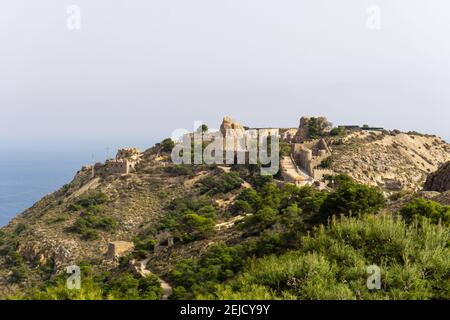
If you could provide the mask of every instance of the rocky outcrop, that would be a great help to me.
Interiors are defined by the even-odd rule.
[[[438,170],[432,173],[428,176],[424,186],[424,190],[429,191],[433,191],[444,192],[450,190],[450,161],[449,161],[440,166]]]
[[[332,129],[332,124],[328,121],[326,117],[316,117],[318,118],[310,117],[301,117],[299,127],[293,141],[297,143],[301,143],[312,138],[318,138],[310,136],[312,133],[317,134],[328,132]],[[318,132],[312,132],[316,130]]]
[[[242,125],[231,118],[227,116],[225,116],[220,127],[220,129],[221,133],[225,135],[226,131],[227,130],[231,129],[236,130],[244,130],[244,128]]]
[[[428,175],[432,172],[436,171],[440,164],[450,160],[450,146],[440,138],[431,136],[407,134],[403,133],[394,135],[386,134],[382,132],[357,132],[347,136],[338,144],[333,144],[333,160],[331,169],[338,173],[350,174],[357,182],[379,187],[389,193],[405,189],[406,190],[416,191],[420,190]],[[441,186],[443,182],[441,177],[438,181]]]
[[[139,261],[135,259],[133,259],[129,261],[129,267],[132,273],[139,277],[145,278],[146,277],[150,275],[151,273],[150,271],[146,269],[146,265],[147,261],[146,260],[142,261]]]
[[[55,272],[60,272],[65,267],[74,263],[75,261],[74,257],[77,256],[80,249],[76,241],[68,239],[57,240],[55,239],[47,239],[43,241],[29,242],[19,246],[18,251],[28,262],[36,262],[42,266],[52,262]]]

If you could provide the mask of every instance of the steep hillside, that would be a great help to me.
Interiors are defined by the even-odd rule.
[[[382,212],[389,219],[400,214],[402,208],[421,196],[448,205],[448,193],[412,194],[421,188],[426,176],[450,158],[450,146],[436,136],[359,130],[334,135],[326,133],[324,138],[330,146],[329,168],[354,178],[356,182],[344,175],[337,175],[329,184],[297,186],[284,181],[282,173],[273,177],[261,176],[257,165],[173,165],[169,156],[174,144],[169,138],[143,153],[131,148],[121,150],[117,158],[95,166],[82,168],[69,183],[56,192],[45,197],[0,230],[0,297],[72,298],[73,293],[67,292],[63,281],[66,267],[73,264],[83,266],[84,276],[89,279],[94,298],[183,298],[214,297],[217,286],[236,278],[244,269],[252,273],[261,271],[249,267],[246,260],[271,255],[277,255],[301,248],[307,236],[322,224],[326,224],[339,215],[375,215]],[[362,222],[349,220],[369,235],[380,231],[378,225],[400,232],[408,230],[411,242],[421,235],[408,226],[411,221],[386,226],[382,221],[369,218]],[[431,213],[435,221],[448,221],[450,207],[420,200],[411,209],[414,215]],[[444,271],[449,265],[445,239],[439,239],[436,273],[432,286],[449,276]],[[321,296],[304,292],[298,294],[291,288],[283,293],[272,291],[265,296],[281,298],[280,293],[292,298]],[[125,296],[121,291],[125,283],[136,288],[144,286],[147,291]],[[358,275],[366,274],[360,261],[370,261],[369,249],[359,260]],[[359,297],[358,288],[346,288],[345,297]],[[234,297],[226,286],[221,288],[218,297]],[[395,297],[395,288],[389,287],[385,294],[372,297]],[[410,254],[420,257],[428,247],[424,245]],[[386,204],[385,194],[400,191],[397,196]],[[408,268],[406,261],[396,261],[394,268]],[[440,289],[430,289],[428,296],[440,297]],[[439,232],[448,237],[448,227],[439,225]],[[287,137],[282,152],[290,151]],[[383,246],[384,232],[377,241]],[[364,284],[359,278],[352,286]],[[274,264],[273,256],[266,261]],[[160,281],[165,289],[160,292]],[[405,189],[412,192],[404,196]],[[310,254],[302,249],[301,254]]]
[[[352,133],[333,145],[332,164],[334,171],[347,174],[362,183],[380,187],[387,191],[398,191],[403,189],[414,190],[421,190],[427,175],[437,170],[440,165],[450,159],[450,145],[438,137],[415,134],[399,133],[390,133],[382,131],[361,131]]]
[[[189,168],[187,172],[176,172],[176,167],[161,159],[155,161],[156,155],[150,152],[145,155],[136,172],[128,175],[114,175],[96,174],[93,178],[91,170],[82,170],[75,176],[74,180],[56,192],[43,198],[32,207],[11,221],[6,227],[2,228],[0,236],[0,293],[9,294],[17,292],[19,284],[26,287],[44,281],[51,274],[64,272],[66,266],[83,262],[96,266],[101,270],[108,270],[118,265],[107,257],[108,244],[115,241],[124,241],[133,242],[140,232],[153,228],[167,215],[168,207],[174,200],[193,196],[200,193],[198,181],[210,176],[217,177],[225,173],[216,167],[200,166]],[[196,250],[205,250],[207,243],[199,242],[194,247],[188,246],[182,249],[177,260],[197,255]],[[229,197],[233,197],[232,193],[223,193],[216,205],[218,213],[217,224],[225,220],[222,216]],[[95,212],[97,218],[100,222],[92,227],[82,227],[91,211]],[[78,203],[89,201],[101,201],[92,207],[77,208]],[[227,237],[218,232],[217,238]],[[213,195],[211,202],[216,202]]]

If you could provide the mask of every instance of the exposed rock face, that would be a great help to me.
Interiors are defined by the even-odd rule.
[[[421,135],[413,135],[404,133],[393,135],[373,131],[371,132],[356,132],[346,136],[339,145],[333,145],[333,161],[332,168],[335,172],[348,174],[361,183],[380,187],[387,192],[394,192],[404,189],[414,191],[418,191],[430,173],[436,171],[440,164],[450,160],[450,145],[438,137]],[[443,185],[443,180],[439,179],[439,184]]]
[[[244,130],[244,127],[239,123],[227,116],[225,116],[220,127],[220,130],[222,134],[225,134],[228,129],[240,130]]]
[[[36,242],[30,242],[19,246],[18,252],[22,254],[25,259],[31,262],[36,261],[41,265],[44,265],[53,260],[54,267],[56,272],[60,272],[64,267],[74,263],[74,256],[76,256],[79,250],[79,247],[76,241],[68,239],[45,239],[44,241]]]
[[[311,139],[311,126],[313,119],[316,123],[317,127],[320,131],[326,132],[331,130],[332,126],[332,124],[328,121],[326,117],[319,117],[315,118],[309,117],[301,117],[299,127],[293,141],[297,143],[300,143],[305,141]]]
[[[223,121],[220,127],[220,131],[225,138],[226,135],[226,139],[224,142],[224,150],[231,150],[236,151],[241,150],[245,150],[245,144],[242,140],[238,139],[244,137],[245,128],[239,123],[227,116],[223,118]],[[227,134],[227,130],[234,130],[232,131]]]
[[[132,242],[120,241],[113,241],[115,242],[110,242],[108,245],[108,250],[106,255],[108,259],[112,260],[121,257],[130,252],[134,249],[134,245]]]
[[[424,188],[424,190],[429,191],[433,191],[444,192],[450,190],[450,161],[449,161],[440,166],[439,169],[435,172],[430,174],[427,178]]]
[[[148,270],[147,270],[145,265],[144,262],[136,260],[137,259],[133,259],[129,261],[129,265],[130,269],[136,276],[144,278],[151,274],[152,273]]]

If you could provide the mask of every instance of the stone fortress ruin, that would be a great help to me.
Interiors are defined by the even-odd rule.
[[[304,185],[310,185],[314,184],[320,187],[324,187],[323,179],[325,175],[330,175],[334,174],[332,170],[328,169],[320,168],[321,163],[332,154],[332,150],[324,138],[311,138],[311,126],[315,125],[321,132],[328,133],[332,128],[332,124],[324,117],[312,118],[302,117],[298,128],[248,128],[238,123],[229,117],[224,117],[220,130],[223,136],[229,130],[234,130],[236,135],[244,134],[257,131],[259,135],[268,136],[277,136],[281,142],[289,144],[291,150],[290,155],[280,159],[280,163],[281,175],[286,182],[294,183],[299,186]],[[235,151],[245,151],[245,146],[233,145]],[[225,146],[225,150],[231,146]]]
[[[324,117],[301,117],[299,126],[295,128],[290,127],[284,128],[263,128],[257,127],[253,128],[247,127],[226,116],[223,120],[219,131],[214,133],[207,131],[202,133],[203,141],[213,141],[218,135],[225,137],[228,132],[232,132],[232,140],[234,134],[234,141],[223,139],[224,151],[229,149],[237,153],[242,152],[247,152],[247,146],[236,143],[238,136],[243,135],[253,136],[255,134],[265,136],[277,136],[284,147],[289,146],[291,152],[287,157],[286,153],[280,160],[280,173],[284,181],[301,186],[306,185],[315,185],[319,187],[324,187],[323,179],[327,175],[334,175],[333,171],[323,166],[323,162],[332,155],[332,150],[326,137],[332,129],[332,124]],[[92,170],[93,176],[97,174],[115,174],[126,175],[135,171],[143,155],[136,147],[119,149],[114,159],[109,159],[104,163],[97,163],[93,166],[85,166],[82,170]],[[346,130],[382,130],[382,128],[372,128],[346,125],[337,127]],[[188,134],[193,137],[194,132]]]
[[[140,162],[142,154],[137,148],[125,148],[123,149],[119,149],[116,155],[115,159],[107,160],[105,164],[106,169],[108,173],[115,174],[128,174],[134,171],[136,165]]]
[[[133,147],[127,148],[119,149],[114,159],[107,159],[104,163],[98,162],[93,165],[87,165],[82,167],[81,171],[91,171],[93,176],[100,174],[113,174],[126,175],[135,171],[137,165],[141,162],[142,154],[139,149]]]

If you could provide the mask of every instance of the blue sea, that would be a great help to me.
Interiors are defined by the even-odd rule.
[[[101,143],[93,145],[85,146],[81,145],[77,146],[63,145],[50,145],[42,146],[38,145],[23,147],[13,146],[15,147],[0,147],[0,227],[5,225],[15,216],[31,206],[45,195],[53,192],[72,180],[76,172],[84,165],[92,163],[93,161],[103,161],[107,158],[114,157],[116,151],[119,146],[110,146]]]

